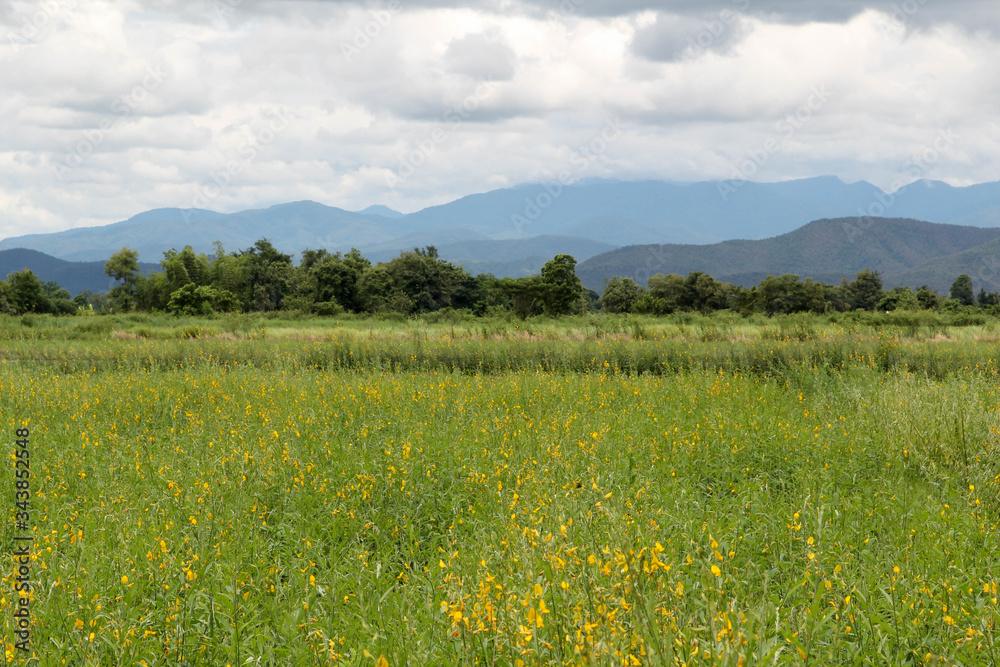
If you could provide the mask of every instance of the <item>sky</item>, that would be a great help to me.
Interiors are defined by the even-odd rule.
[[[307,199],[355,211],[376,203],[409,212],[471,194],[525,183],[606,179],[692,181],[738,178],[769,182],[833,174],[848,182],[867,180],[889,191],[921,177],[962,185],[1000,180],[1000,75],[1000,4],[993,0],[805,1],[795,0],[478,0],[392,0],[378,3],[329,0],[48,0],[0,2],[0,237],[112,223],[156,207],[201,208],[229,212]]]

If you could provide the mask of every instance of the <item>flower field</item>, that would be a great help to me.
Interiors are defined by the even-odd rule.
[[[7,663],[49,665],[670,665],[996,664],[1000,538],[1000,397],[993,342],[954,331],[943,341],[818,330],[807,336],[683,340],[674,334],[615,339],[585,330],[540,336],[455,335],[445,327],[428,337],[338,332],[323,336],[206,336],[165,340],[98,333],[91,337],[41,336],[10,337],[0,369],[0,420],[11,444],[17,428],[31,429],[32,544],[31,651],[16,648],[16,562],[8,560],[0,602],[0,634]],[[10,444],[9,514],[2,537],[14,543],[14,453]]]

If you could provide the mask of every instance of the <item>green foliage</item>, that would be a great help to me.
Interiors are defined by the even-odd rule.
[[[114,279],[123,282],[111,289],[108,294],[111,308],[119,312],[128,312],[137,306],[139,292],[138,255],[137,251],[127,248],[122,248],[105,263],[105,273]]]
[[[923,286],[914,294],[921,308],[928,310],[936,309],[939,306],[940,300],[936,293],[931,290],[926,286]]]
[[[34,313],[47,313],[52,311],[52,307],[41,282],[30,270],[25,270],[9,275],[7,279],[9,305],[15,314]]]
[[[977,305],[982,308],[990,308],[996,306],[1000,306],[1000,293],[994,292],[987,293],[984,288],[979,291],[976,301]]]
[[[650,276],[645,289],[627,277],[610,280],[603,296],[582,288],[572,255],[558,255],[544,265],[539,275],[497,280],[493,275],[471,276],[464,268],[440,259],[434,246],[408,251],[375,266],[355,248],[345,255],[321,249],[304,251],[298,267],[266,239],[260,239],[249,249],[229,254],[216,242],[214,258],[196,254],[190,246],[164,253],[160,272],[148,276],[138,275],[138,254],[126,248],[115,254],[106,265],[106,273],[123,281],[106,295],[89,295],[72,300],[55,282],[42,285],[46,305],[39,312],[73,314],[90,304],[95,312],[164,311],[183,316],[240,310],[269,313],[296,312],[302,317],[352,314],[417,316],[449,309],[471,312],[477,316],[508,313],[521,319],[543,316],[567,316],[604,308],[606,312],[664,316],[678,313],[731,311],[747,317],[759,312],[771,316],[801,313],[835,313],[849,310],[886,311],[944,308],[950,314],[967,305],[967,296],[944,303],[926,286],[916,292],[902,287],[884,292],[879,273],[863,269],[852,282],[829,286],[791,274],[767,277],[749,290],[723,282],[702,271]],[[21,312],[31,287],[20,286],[22,306],[16,304],[10,284],[0,289],[0,312]],[[977,303],[981,309],[1000,308],[1000,295],[981,292]]]
[[[239,309],[240,303],[232,293],[224,290],[220,291],[208,286],[198,286],[193,283],[188,283],[173,292],[167,305],[167,310],[176,315],[205,315],[215,312],[227,312]]]
[[[849,302],[853,309],[871,311],[876,309],[883,296],[883,287],[880,273],[866,269],[857,273],[856,280],[852,281],[847,287]]]
[[[827,308],[827,302],[824,292],[824,286],[808,279],[802,283],[797,275],[786,275],[778,277],[768,277],[757,287],[756,296],[756,304],[759,310],[770,315],[800,313],[804,312],[823,313]]]
[[[281,309],[284,298],[289,291],[289,281],[293,272],[291,256],[278,251],[268,239],[260,239],[251,248],[241,252],[240,256],[244,258],[245,286],[243,292],[247,301],[253,310],[267,312]]]
[[[543,311],[548,288],[539,275],[520,278],[506,278],[498,281],[497,286],[510,306],[513,313],[522,320],[534,315],[540,315]]]
[[[876,309],[880,311],[889,311],[902,310],[913,311],[921,309],[921,305],[917,297],[910,288],[904,287],[898,287],[884,293],[883,297],[877,304]]]
[[[957,277],[950,289],[950,297],[964,306],[972,306],[975,302],[973,287],[971,277],[965,273]]]
[[[640,287],[630,278],[616,277],[609,281],[600,300],[604,310],[610,313],[631,313],[642,292]]]
[[[137,251],[127,248],[122,248],[121,250],[113,254],[105,264],[105,273],[116,280],[122,281],[127,283],[137,275],[139,270],[138,263],[138,255]]]
[[[551,315],[563,315],[578,311],[578,305],[583,293],[582,283],[575,273],[576,261],[572,256],[565,254],[558,254],[541,268],[541,282],[544,287],[542,298],[546,314]]]

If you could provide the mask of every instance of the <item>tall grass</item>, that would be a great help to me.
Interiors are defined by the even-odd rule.
[[[919,342],[894,335],[840,334],[789,340],[759,336],[744,342],[701,341],[704,331],[679,337],[541,335],[455,339],[400,324],[372,336],[363,330],[294,338],[260,334],[256,321],[235,338],[9,341],[0,370],[0,413],[6,428],[31,427],[35,530],[33,664],[173,665],[680,664],[992,664],[996,654],[998,528],[1000,523],[1000,431],[995,368],[986,342]],[[28,663],[13,647],[12,594],[0,598],[0,629],[9,663]],[[1,531],[8,544],[13,535],[13,508]]]

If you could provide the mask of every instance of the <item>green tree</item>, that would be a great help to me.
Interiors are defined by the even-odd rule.
[[[497,287],[504,295],[512,310],[516,316],[523,320],[531,316],[540,314],[543,310],[548,291],[548,287],[540,276],[530,276],[518,278],[505,278],[498,281]]]
[[[940,300],[937,294],[925,285],[918,289],[915,295],[918,303],[922,309],[929,310],[937,309]]]
[[[827,295],[827,286],[809,279],[802,282],[797,274],[786,274],[778,277],[769,276],[758,285],[755,291],[755,309],[770,315],[806,312],[821,313],[825,312],[828,306]]]
[[[208,284],[220,291],[227,291],[237,296],[246,303],[249,301],[250,291],[246,271],[247,257],[239,254],[227,254],[222,243],[217,240],[214,244],[214,259],[210,262]]]
[[[113,254],[105,264],[105,274],[123,283],[114,287],[109,292],[109,299],[113,308],[122,311],[127,311],[135,308],[137,293],[137,279],[139,275],[138,252],[126,247]]]
[[[216,311],[223,312],[237,310],[242,306],[233,294],[227,291],[221,291],[206,285],[199,286],[193,283],[189,283],[171,293],[167,309],[171,313],[178,315],[206,315]]]
[[[210,280],[210,266],[207,256],[203,254],[196,254],[191,246],[187,245],[179,252],[174,249],[164,252],[164,257],[161,261],[161,266],[166,276],[168,288],[171,293],[188,284],[207,285]]]
[[[575,274],[576,260],[570,254],[558,254],[541,268],[541,278],[545,288],[544,304],[546,312],[551,315],[559,315],[573,313],[583,295],[583,288],[579,277]]]
[[[374,313],[389,310],[393,295],[396,291],[392,277],[382,264],[365,272],[359,280],[358,289],[358,301],[361,307],[365,311]]]
[[[245,262],[246,290],[251,309],[259,311],[281,310],[284,298],[289,290],[288,285],[293,269],[291,256],[278,251],[267,238],[258,240],[250,249],[240,252]]]
[[[607,283],[603,294],[600,298],[600,302],[605,310],[610,313],[630,313],[643,292],[632,278],[615,277]]]
[[[670,314],[681,309],[687,300],[685,280],[682,276],[675,274],[664,275],[657,274],[650,277],[647,282],[649,300],[643,299],[642,307],[637,307],[637,311],[660,315]]]
[[[982,287],[977,297],[977,305],[983,308],[1000,305],[1000,293],[996,292],[991,292],[989,293]]]
[[[728,286],[716,280],[708,274],[699,271],[690,273],[684,281],[684,286],[682,294],[681,307],[686,310],[693,310],[707,312],[724,309],[728,306]]]
[[[973,287],[972,281],[970,276],[966,274],[960,274],[953,283],[950,289],[950,297],[954,299],[964,306],[971,306],[975,303]]]
[[[11,306],[16,314],[35,313],[51,313],[51,303],[46,295],[42,283],[28,268],[19,272],[10,274],[7,279],[9,287],[9,297]]]
[[[0,280],[0,314],[13,315],[17,313],[13,304],[11,291],[9,283],[3,280]]]
[[[389,276],[393,288],[386,301],[390,309],[405,313],[438,311],[444,308],[472,309],[482,297],[482,285],[461,267],[440,259],[434,245],[405,252],[380,266]]]
[[[43,291],[49,303],[49,312],[61,315],[72,315],[77,313],[79,309],[78,305],[71,299],[70,292],[62,287],[55,281],[47,281],[42,284]]]
[[[847,286],[851,308],[858,310],[865,310],[874,311],[883,296],[883,286],[880,273],[866,269],[856,273],[856,279]]]
[[[885,296],[877,303],[877,310],[882,311],[891,311],[902,310],[913,311],[920,310],[921,306],[916,296],[909,287],[897,287],[885,292]]]
[[[362,309],[358,296],[358,287],[363,273],[371,268],[371,262],[362,256],[358,249],[353,249],[343,257],[340,253],[328,255],[311,266],[306,265],[305,256],[303,263],[307,270],[311,270],[315,278],[315,302],[332,302],[349,311],[358,312]]]
[[[138,252],[134,250],[125,247],[113,254],[105,264],[105,273],[116,280],[127,282],[135,277],[139,273],[138,258]]]

